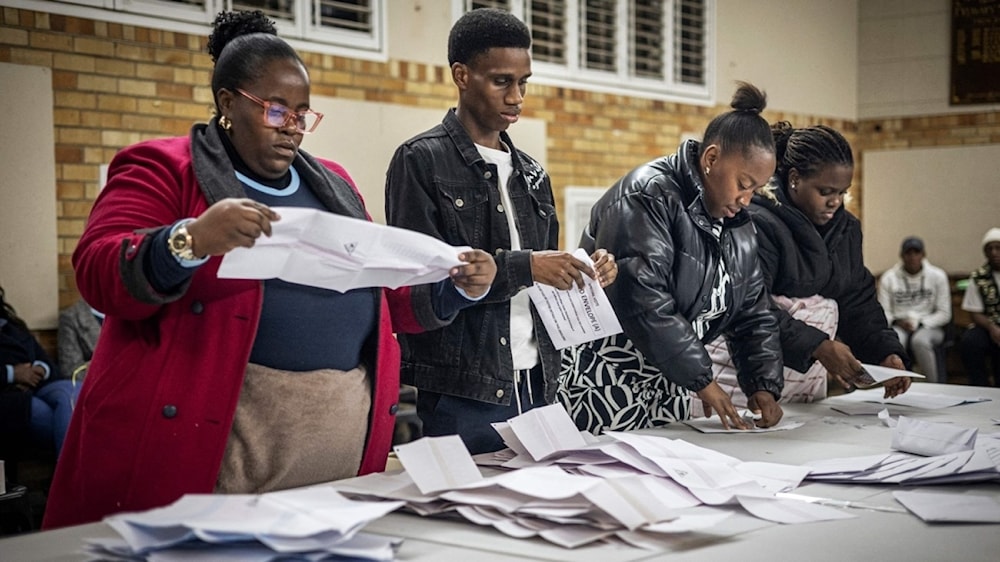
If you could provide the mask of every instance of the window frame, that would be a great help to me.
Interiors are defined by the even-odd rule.
[[[204,7],[190,6],[166,0],[24,0],[23,5],[27,9],[129,25],[142,26],[164,31],[208,35],[212,22],[218,12],[231,9],[233,0],[204,0]],[[311,8],[319,0],[292,0],[294,20],[274,19],[279,35],[295,48],[315,52],[383,62],[388,60],[386,0],[369,0],[371,11],[371,33],[315,25],[311,20]]]
[[[582,52],[580,26],[581,3],[586,0],[566,0],[566,12],[564,18],[566,33],[566,64],[534,60],[532,81],[540,84],[601,92],[708,105],[714,104],[715,58],[714,42],[716,15],[716,0],[704,0],[704,11],[703,84],[690,84],[677,81],[675,77],[676,45],[675,31],[678,25],[675,21],[678,0],[664,0],[663,18],[664,44],[670,46],[663,49],[663,80],[633,75],[631,68],[629,43],[631,36],[621,36],[622,29],[631,32],[631,23],[622,27],[621,22],[629,22],[629,0],[616,0],[616,69],[614,73],[588,69],[581,64]],[[508,8],[516,17],[526,22],[531,0],[506,0]],[[452,0],[453,22],[465,13],[474,0]]]

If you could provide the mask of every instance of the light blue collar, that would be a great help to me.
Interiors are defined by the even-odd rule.
[[[300,186],[300,177],[294,166],[289,169],[291,176],[291,180],[288,186],[282,189],[273,188],[260,183],[241,173],[235,170],[236,177],[243,183],[249,187],[258,191],[269,195],[278,197],[289,196],[297,192]]]

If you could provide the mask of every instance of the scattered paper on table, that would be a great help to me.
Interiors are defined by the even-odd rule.
[[[933,456],[972,450],[975,446],[978,433],[978,429],[914,419],[906,416],[900,416],[892,437],[892,448],[901,451],[927,456]]]
[[[1000,504],[993,497],[969,494],[908,491],[893,491],[893,497],[908,509],[923,520],[930,522],[948,522],[955,523],[959,522],[978,523],[1000,523]]]
[[[622,332],[622,328],[607,296],[597,280],[584,275],[584,288],[580,289],[575,285],[569,290],[560,290],[544,284],[536,283],[527,289],[530,297],[556,349],[560,349],[617,334]],[[593,262],[583,249],[577,249],[572,255],[592,266]]]
[[[886,381],[896,377],[906,376],[912,378],[925,378],[925,376],[920,374],[905,370],[894,369],[877,365],[869,364],[862,364],[862,375],[851,381],[857,386],[861,388],[866,388]]]
[[[804,422],[799,421],[789,418],[784,418],[775,426],[764,428],[755,426],[745,430],[736,428],[732,428],[727,429],[723,427],[721,419],[717,414],[711,417],[705,418],[694,418],[684,421],[683,423],[703,433],[762,433],[791,430],[803,426]]]
[[[274,207],[282,218],[272,223],[272,235],[259,237],[252,248],[236,248],[225,254],[218,270],[218,278],[261,279],[278,278],[295,283],[345,292],[351,289],[367,287],[385,287],[392,288],[436,282],[448,277],[450,269],[463,264],[457,256],[470,248],[453,247],[433,237],[410,230],[388,226],[314,209],[290,207]]]

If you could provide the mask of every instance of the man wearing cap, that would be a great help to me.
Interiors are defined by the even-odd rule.
[[[929,382],[944,382],[945,374],[937,372],[935,348],[942,343],[945,334],[944,330],[952,315],[950,290],[947,274],[941,269],[932,265],[925,258],[924,243],[919,237],[910,236],[902,242],[900,253],[901,261],[881,275],[879,286],[879,301],[885,312],[887,320],[896,332],[902,344],[910,351],[921,371]]]
[[[986,356],[992,356],[994,376],[993,386],[1000,386],[1000,290],[1000,228],[994,227],[987,231],[981,243],[987,262],[972,273],[962,303],[962,309],[971,313],[973,324],[963,335],[960,341],[960,347],[963,364],[971,385],[989,386],[989,378],[986,368]]]

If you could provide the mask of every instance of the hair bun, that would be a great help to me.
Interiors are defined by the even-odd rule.
[[[219,12],[213,22],[213,32],[208,36],[207,49],[214,64],[217,61],[223,50],[234,38],[253,33],[264,33],[272,35],[278,35],[274,20],[269,19],[260,9],[252,11],[239,11]]]
[[[737,89],[733,96],[730,106],[736,111],[759,114],[766,108],[766,93],[750,83],[739,81]]]

